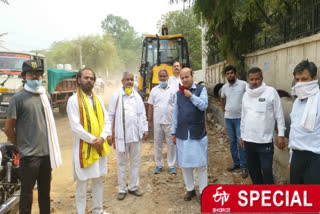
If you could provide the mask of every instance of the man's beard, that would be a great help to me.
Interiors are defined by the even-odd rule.
[[[229,80],[228,78],[228,82],[232,84],[235,82],[235,78],[231,79]]]
[[[262,84],[262,82],[258,84],[256,84],[250,85],[249,83],[249,86],[252,90],[253,89],[259,88]]]
[[[94,86],[88,83],[86,84],[80,84],[81,89],[86,93],[90,93],[92,91],[93,87]]]

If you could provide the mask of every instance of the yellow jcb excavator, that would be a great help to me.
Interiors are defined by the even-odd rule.
[[[140,75],[138,78],[139,92],[145,102],[147,100],[150,92],[153,87],[159,84],[158,73],[161,69],[165,68],[168,72],[170,77],[173,73],[173,62],[177,60],[179,61],[182,67],[190,67],[188,48],[187,42],[182,34],[168,35],[168,26],[162,26],[162,35],[145,35],[143,42],[141,63],[139,71]]]

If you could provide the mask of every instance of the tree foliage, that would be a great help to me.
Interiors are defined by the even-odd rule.
[[[102,21],[101,26],[105,33],[111,35],[114,39],[119,55],[120,59],[120,63],[123,64],[125,70],[130,71],[137,71],[140,62],[142,42],[142,37],[137,34],[132,26],[130,26],[129,21],[119,16],[114,15],[110,14]]]
[[[47,57],[47,63],[49,67],[55,67],[59,64],[71,64],[73,69],[80,69],[80,48],[81,46],[82,60],[82,65],[84,65],[91,68],[98,73],[102,74],[107,71],[120,73],[126,71],[137,71],[140,59],[141,47],[141,39],[130,25],[128,21],[118,16],[108,15],[107,18],[102,21],[102,27],[105,33],[101,36],[97,35],[84,36],[70,41],[60,41],[54,42],[48,50],[36,51],[43,54]]]
[[[9,4],[8,0],[0,0],[0,2],[3,2],[5,4]]]
[[[80,45],[81,47],[82,57],[82,61],[83,65],[91,68],[95,71],[99,73],[103,73],[108,70],[109,71],[113,71],[119,64],[119,60],[113,38],[108,35],[101,36],[97,35],[91,36],[85,36],[80,38],[76,40],[66,41],[62,41],[56,42],[52,44],[49,50],[45,51],[38,51],[41,53],[45,54],[47,58],[48,67],[55,67],[59,64],[71,64],[74,69],[80,69]]]
[[[185,38],[188,43],[189,51],[189,55],[192,69],[195,70],[201,69],[202,50],[201,49],[201,29],[198,21],[197,20],[195,15],[191,9],[189,9],[182,11],[172,11],[162,16],[161,20],[158,21],[158,28],[160,32],[161,26],[165,24],[168,28],[169,34],[183,34]]]
[[[208,29],[206,39],[209,49],[209,55],[215,55],[218,53],[220,57],[224,58],[228,64],[233,64],[237,66],[240,73],[244,71],[243,54],[247,53],[251,46],[254,45],[253,42],[262,42],[263,35],[270,35],[270,39],[277,39],[282,32],[281,24],[283,19],[287,17],[299,9],[303,5],[310,4],[313,0],[193,0],[192,2],[194,11],[197,16]],[[179,0],[170,0],[171,4]],[[188,0],[181,0],[185,2]]]

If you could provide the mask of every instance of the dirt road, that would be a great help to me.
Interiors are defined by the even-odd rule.
[[[105,178],[104,185],[104,206],[105,210],[111,213],[162,213],[200,213],[200,203],[195,199],[187,203],[183,199],[185,192],[183,178],[179,167],[176,176],[171,176],[168,172],[167,168],[160,174],[154,176],[153,171],[155,166],[153,152],[153,144],[148,141],[142,144],[142,157],[140,175],[140,188],[146,193],[140,198],[128,194],[124,201],[117,201],[117,196],[118,190],[117,185],[116,162],[116,153],[113,149],[108,156],[108,174]],[[55,213],[75,213],[75,184],[72,177],[72,167],[71,160],[73,137],[67,118],[56,115],[56,120],[63,159],[63,164],[61,168],[53,170],[52,190],[51,194],[52,200],[52,211]],[[226,134],[223,128],[217,124],[208,128],[209,140],[209,163],[208,170],[209,184],[231,184],[248,183],[250,179],[242,180],[240,174],[236,173],[230,173],[225,170],[231,163],[231,159]],[[90,211],[91,206],[91,200],[89,198],[88,205]],[[34,203],[35,211],[38,203]],[[165,158],[166,146],[163,153]],[[87,197],[91,198],[90,192]]]
[[[153,145],[152,139],[142,143],[142,154],[140,174],[140,188],[146,193],[140,198],[128,194],[124,201],[117,201],[118,186],[117,185],[116,160],[116,152],[112,149],[108,156],[108,174],[105,178],[104,183],[104,209],[112,214],[145,213],[157,213],[161,214],[166,213],[200,213],[200,205],[198,200],[194,199],[187,203],[183,199],[185,192],[184,184],[181,170],[177,167],[177,176],[171,176],[166,168],[158,175],[152,174],[155,166],[154,159]],[[53,173],[51,197],[52,201],[51,204],[53,213],[76,213],[75,204],[75,183],[72,176],[72,158],[73,134],[70,128],[68,118],[60,115],[59,113],[55,112],[56,123],[60,144],[63,160],[62,166],[58,169],[54,169]],[[232,163],[229,149],[229,145],[224,128],[216,124],[209,123],[208,130],[209,147],[208,152],[209,159],[208,170],[209,184],[241,184],[249,183],[249,179],[242,180],[240,173],[230,173],[225,170]],[[37,191],[34,191],[34,196],[33,213],[39,213],[37,199]],[[91,213],[91,195],[89,192],[88,197],[88,213]],[[163,154],[166,162],[166,146],[164,146]],[[1,142],[4,142],[4,134],[0,133]],[[106,103],[110,95],[109,93],[105,99]],[[89,183],[89,190],[92,188]]]

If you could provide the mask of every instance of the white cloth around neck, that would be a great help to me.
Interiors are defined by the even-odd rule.
[[[54,118],[50,103],[46,94],[46,89],[42,86],[41,86],[36,90],[35,90],[31,88],[26,84],[25,83],[24,88],[25,90],[31,93],[40,95],[41,100],[44,110],[47,127],[48,142],[50,159],[51,164],[51,168],[58,168],[62,163],[62,159],[60,150],[58,137]]]

